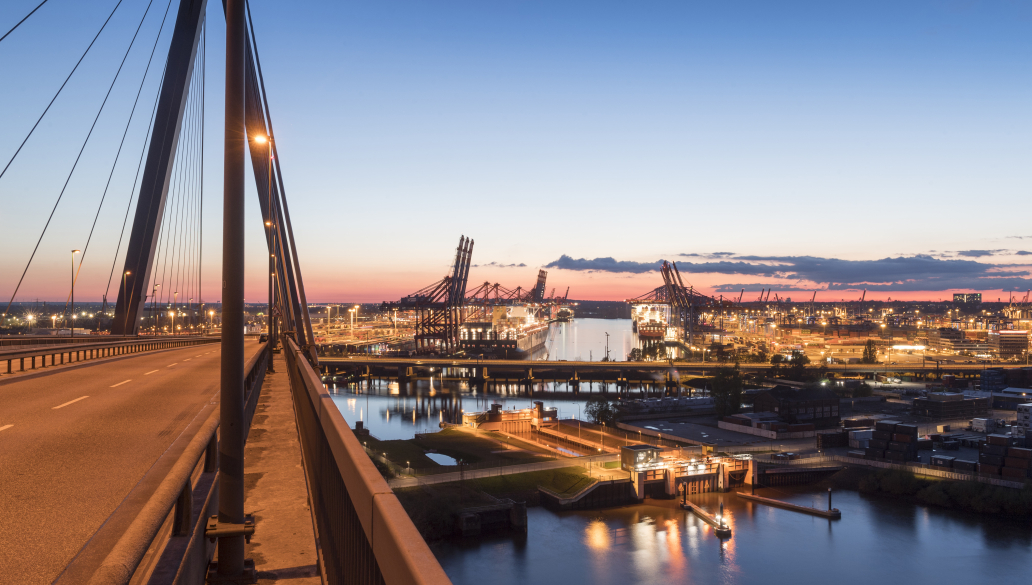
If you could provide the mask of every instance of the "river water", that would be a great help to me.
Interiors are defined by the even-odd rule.
[[[833,521],[747,502],[730,493],[694,495],[692,500],[715,513],[721,500],[734,536],[724,541],[716,537],[710,527],[692,514],[676,508],[671,500],[597,511],[555,513],[543,508],[530,508],[526,536],[499,535],[439,543],[431,547],[455,585],[589,584],[593,585],[668,584],[804,584],[815,583],[871,585],[974,583],[990,581],[1004,583],[1026,582],[1032,561],[1032,528],[1027,524],[920,506],[845,490],[834,493],[834,505],[844,513],[841,520]],[[801,489],[764,494],[807,505],[826,506],[826,492]]]
[[[494,402],[506,409],[531,407],[533,401],[520,395],[516,385],[488,384],[483,392],[477,393],[468,383],[437,380],[417,380],[404,394],[398,384],[379,381],[359,385],[327,383],[335,402],[350,425],[361,420],[375,438],[383,440],[412,438],[415,433],[437,431],[441,422],[458,422],[462,411],[487,411]],[[637,342],[629,319],[580,319],[565,323],[554,323],[546,346],[533,355],[533,359],[600,360],[605,356],[608,332],[610,359],[622,362]],[[546,408],[557,408],[561,418],[580,417],[586,400],[558,400],[534,399],[543,401]]]

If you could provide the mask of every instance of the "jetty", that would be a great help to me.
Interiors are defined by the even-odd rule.
[[[797,505],[774,499],[739,492],[735,492],[738,497],[763,504],[788,510],[836,520],[841,519],[841,512],[836,508],[832,508],[824,510],[813,507]]]

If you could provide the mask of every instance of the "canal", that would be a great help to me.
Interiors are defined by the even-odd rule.
[[[568,584],[615,585],[692,583],[725,585],[824,583],[869,585],[971,583],[986,581],[1021,582],[1032,562],[1032,528],[1027,524],[924,506],[842,490],[834,493],[834,505],[843,512],[842,520],[832,521],[747,502],[730,493],[693,496],[693,501],[714,512],[722,500],[734,535],[729,540],[718,539],[707,524],[668,501],[647,500],[647,504],[595,511],[556,513],[540,507],[529,509],[529,532],[524,536],[502,535],[437,543],[431,547],[455,585],[474,585],[488,581],[498,585],[536,584]],[[826,506],[826,492],[803,488],[785,491],[766,490],[766,495],[805,505]]]

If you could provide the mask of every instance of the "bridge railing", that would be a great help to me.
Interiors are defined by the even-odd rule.
[[[51,366],[80,362],[95,359],[162,349],[166,349],[219,342],[218,337],[197,337],[195,338],[158,338],[150,339],[142,338],[111,342],[97,342],[85,344],[72,344],[0,350],[0,375],[29,371],[34,369],[47,367],[48,358]]]
[[[315,525],[323,556],[324,578],[326,583],[449,585],[450,581],[387,483],[376,469],[323,385],[318,375],[292,340],[284,338],[285,351]]]
[[[62,573],[55,583],[125,584],[153,582],[196,585],[203,584],[216,547],[204,536],[208,518],[218,513],[218,452],[219,408],[214,401],[205,406],[179,439],[173,443]],[[271,345],[265,345],[245,363],[245,407],[244,432],[248,432],[271,356]]]

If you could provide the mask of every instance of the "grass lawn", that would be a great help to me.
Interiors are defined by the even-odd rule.
[[[415,475],[456,471],[458,466],[441,465],[426,456],[427,452],[433,451],[478,467],[495,467],[549,460],[556,457],[539,446],[513,439],[506,441],[504,435],[484,431],[478,435],[463,431],[449,428],[436,433],[424,435],[417,439],[379,441],[371,437],[361,439],[369,449],[381,454],[386,453],[387,458],[397,465],[402,466],[410,465]]]

